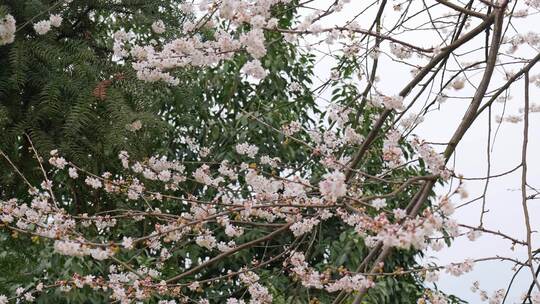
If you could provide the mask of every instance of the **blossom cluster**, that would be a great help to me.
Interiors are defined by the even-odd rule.
[[[15,38],[16,24],[16,22],[13,16],[9,14],[6,14],[6,15],[0,18],[0,46],[7,44],[13,43]]]
[[[312,149],[317,152],[323,164],[329,164],[331,169],[314,185],[307,176],[274,176],[265,174],[256,163],[235,163],[223,160],[218,166],[203,163],[188,171],[184,163],[161,156],[154,156],[142,161],[133,161],[125,150],[117,155],[127,176],[116,175],[106,172],[99,175],[88,172],[65,159],[58,150],[51,151],[48,161],[57,174],[65,174],[72,179],[81,179],[93,191],[102,191],[107,195],[120,195],[135,203],[139,201],[158,205],[165,200],[182,199],[189,207],[187,211],[177,215],[149,206],[143,210],[132,210],[115,215],[71,215],[60,207],[66,202],[56,201],[54,179],[43,181],[41,188],[32,188],[30,192],[33,198],[30,204],[14,199],[0,202],[0,220],[8,226],[51,241],[53,250],[57,254],[82,258],[91,258],[96,261],[113,260],[119,251],[127,252],[144,245],[157,260],[156,268],[147,270],[151,277],[142,285],[133,273],[111,273],[110,277],[75,282],[76,287],[89,285],[98,288],[112,288],[111,298],[124,303],[132,299],[141,299],[158,290],[167,290],[170,295],[176,294],[175,289],[168,289],[161,284],[159,270],[171,256],[172,245],[182,242],[191,242],[212,255],[215,250],[225,254],[236,251],[247,228],[245,224],[263,222],[284,227],[296,238],[311,233],[315,228],[336,215],[368,243],[380,242],[391,247],[424,249],[435,233],[457,235],[456,223],[447,219],[449,207],[441,208],[441,214],[428,210],[414,218],[407,218],[405,210],[397,209],[388,215],[385,210],[388,206],[388,200],[364,198],[362,192],[350,191],[343,169],[348,161],[337,161],[334,154],[339,152],[339,147],[350,144],[348,140],[338,140],[335,131],[308,131],[313,142]],[[350,272],[344,275],[329,277],[310,268],[299,251],[291,256],[292,273],[303,281],[304,286],[323,289],[328,292],[360,290],[373,287],[375,282],[361,275]],[[123,216],[137,221],[154,217],[162,221],[144,236],[126,235],[117,238],[112,233]],[[267,155],[258,156],[258,146],[243,142],[236,145],[236,152],[264,165],[279,169],[283,162]],[[248,288],[254,303],[270,303],[272,298],[267,289],[253,279]],[[196,181],[202,186],[200,199],[191,194],[183,198],[177,198],[165,192],[183,189],[185,183]],[[378,215],[362,208],[351,211],[343,207],[343,202],[355,203],[365,200]],[[103,237],[111,237],[107,242],[84,236],[78,232],[92,227]],[[245,195],[238,194],[238,180],[244,180]],[[141,284],[141,289],[131,290],[126,285]],[[202,199],[207,193],[215,193],[211,200]],[[229,303],[242,303],[242,299],[230,298]],[[152,189],[153,182],[162,186],[158,191]],[[345,124],[349,119],[344,115],[340,120]],[[60,284],[66,290],[70,283]],[[347,110],[341,108],[336,117]]]
[[[51,27],[57,27],[57,28],[61,26],[63,19],[60,15],[56,14],[51,14],[47,20],[42,20],[34,24],[34,29],[38,35],[44,35],[48,33],[51,29]]]
[[[343,290],[349,292],[362,290],[370,288],[374,286],[374,282],[360,274],[351,274],[345,275],[338,279],[333,280],[328,277],[328,273],[322,274],[316,270],[311,268],[305,260],[304,254],[297,252],[292,252],[288,261],[290,265],[292,273],[299,278],[303,286],[318,289],[324,289],[330,292],[335,292]]]
[[[272,7],[279,4],[287,4],[291,0],[269,0],[253,2],[249,1],[230,0],[218,2],[213,6],[205,5],[204,0],[198,7],[198,12],[203,16],[207,13],[215,16],[215,20],[204,17],[195,21],[189,21],[184,24],[182,30],[187,35],[164,43],[158,47],[151,45],[139,45],[133,42],[133,35],[122,30],[114,34],[114,48],[115,56],[119,58],[131,58],[139,79],[150,82],[164,81],[172,85],[178,85],[181,81],[170,72],[174,69],[184,67],[203,67],[212,66],[224,60],[231,59],[235,52],[246,51],[253,59],[244,64],[241,70],[247,75],[259,79],[264,78],[267,73],[264,69],[260,60],[267,52],[265,44],[264,29],[277,27],[277,19],[272,17],[271,12]],[[217,28],[213,39],[205,40],[195,33],[203,27],[214,27],[222,22],[229,22],[229,27],[221,29]],[[166,31],[163,21],[157,20],[151,26],[153,32],[159,35]],[[186,4],[182,6],[185,13],[192,13],[197,9],[192,5]],[[247,24],[251,26],[251,30],[241,31],[242,26]],[[214,15],[214,10],[219,13]]]

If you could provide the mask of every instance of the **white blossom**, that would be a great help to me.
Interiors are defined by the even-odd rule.
[[[151,27],[152,27],[153,32],[157,34],[161,34],[165,32],[165,25],[163,21],[162,20],[158,20],[154,22],[153,22]]]
[[[336,202],[339,198],[344,196],[347,190],[345,182],[345,176],[342,172],[335,171],[334,172],[325,174],[322,181],[319,184],[319,188],[321,193],[323,197],[331,202]]]
[[[244,64],[244,65],[241,70],[245,75],[251,76],[257,79],[262,79],[266,77],[267,73],[262,66],[260,61],[258,60],[253,60]]]
[[[38,35],[43,35],[49,32],[51,28],[51,21],[47,20],[43,20],[34,24],[34,29]]]
[[[13,16],[9,14],[8,14],[1,18],[0,19],[0,46],[7,44],[13,43],[15,38],[16,26],[16,22]]]
[[[57,14],[51,14],[49,18],[49,19],[51,26],[56,27],[60,27],[63,20],[62,16],[61,16]]]

